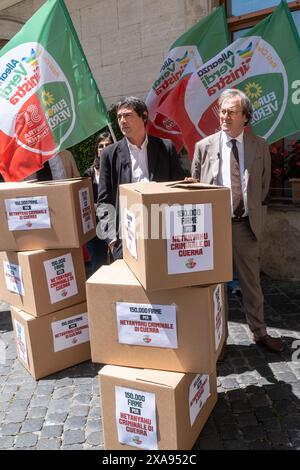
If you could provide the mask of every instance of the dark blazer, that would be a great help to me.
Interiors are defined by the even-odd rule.
[[[93,165],[92,165],[85,171],[83,176],[90,177],[91,177],[92,181],[93,195],[94,199],[94,203],[97,203],[98,193],[98,183],[96,179],[95,172]]]
[[[98,198],[97,205],[105,204],[109,204],[115,207],[115,220],[116,236],[109,234],[106,239],[108,243],[117,237],[115,248],[116,257],[122,257],[121,246],[119,238],[119,184],[132,183],[132,172],[131,159],[125,136],[122,140],[105,148],[100,159],[100,176]],[[162,139],[149,135],[148,138],[147,152],[148,160],[149,180],[159,182],[180,180],[185,176],[182,167],[181,169],[179,158],[171,141],[166,139]],[[108,223],[106,216],[101,216],[103,230],[107,230]]]

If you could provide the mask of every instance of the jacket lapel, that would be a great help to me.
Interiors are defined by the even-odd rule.
[[[120,162],[119,173],[119,184],[124,183],[128,183],[132,182],[132,173],[131,160],[126,138],[123,138],[120,142],[118,148],[118,158]]]
[[[212,177],[212,184],[217,184],[217,182],[219,171],[220,158],[221,148],[220,149],[221,143],[221,132],[216,133],[211,139],[209,146],[209,156],[208,154],[210,161],[210,169]]]
[[[251,169],[256,156],[256,153],[257,143],[250,132],[244,132],[244,159],[245,171],[249,176],[251,173]]]

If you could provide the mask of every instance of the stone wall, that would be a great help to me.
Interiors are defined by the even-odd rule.
[[[300,280],[300,209],[292,205],[288,207],[282,206],[275,207],[269,206],[268,213],[264,235],[261,246],[261,270],[274,279],[282,279],[280,280],[295,279]]]
[[[162,64],[163,58],[171,44],[185,31],[203,17],[207,15],[218,2],[213,0],[65,0],[66,4],[99,88],[104,99],[108,106],[118,101],[121,96],[132,94],[145,98]],[[0,11],[0,39],[10,39],[44,2],[43,0],[25,0],[12,7]]]

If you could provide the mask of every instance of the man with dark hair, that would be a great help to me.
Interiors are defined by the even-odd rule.
[[[219,100],[219,115],[221,131],[214,134],[196,143],[194,157],[192,165],[192,177],[198,179],[204,183],[226,186],[231,188],[232,206],[233,261],[241,286],[243,302],[247,322],[256,342],[277,353],[283,351],[283,344],[280,338],[274,338],[267,334],[264,318],[264,299],[260,283],[259,241],[262,234],[263,224],[266,214],[266,199],[269,191],[271,168],[271,162],[268,144],[264,139],[249,132],[244,132],[244,128],[252,119],[252,105],[248,97],[242,92],[236,89],[228,89],[221,94]]]
[[[117,234],[113,237],[107,234],[106,239],[115,259],[122,258],[122,245],[119,236],[119,185],[132,182],[151,181],[161,182],[181,179],[184,175],[175,149],[170,140],[157,138],[147,134],[145,127],[148,119],[148,110],[144,102],[136,97],[126,97],[117,104],[117,117],[119,126],[124,138],[118,142],[107,147],[103,152],[100,163],[100,175],[98,199],[98,211],[102,234],[109,229],[108,214],[101,209],[107,205],[115,207],[115,218],[114,223]]]

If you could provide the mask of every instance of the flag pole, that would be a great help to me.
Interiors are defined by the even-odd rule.
[[[114,143],[118,141],[117,140],[115,134],[111,125],[111,123],[108,123],[108,126],[113,139]]]

